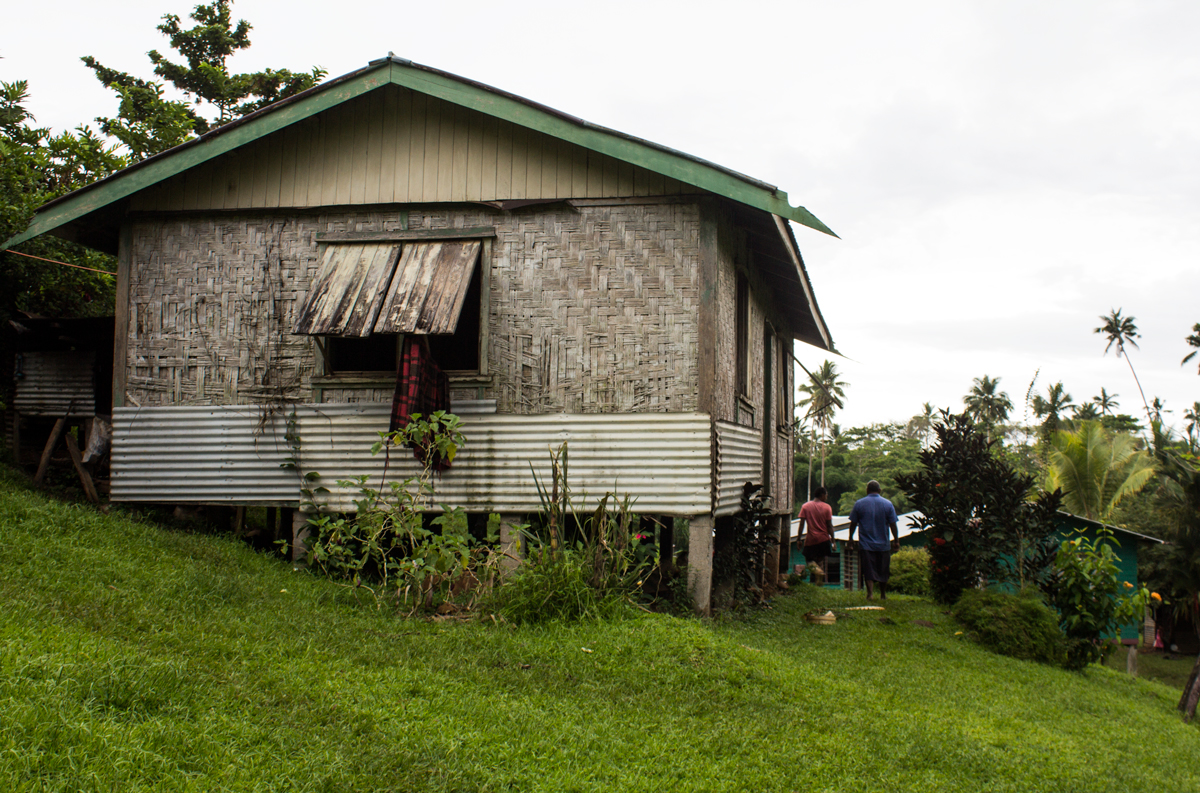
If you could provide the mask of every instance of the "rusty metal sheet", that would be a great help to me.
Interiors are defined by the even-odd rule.
[[[294,330],[296,334],[362,337],[370,334],[397,261],[399,247],[393,242],[388,243],[332,244],[327,246],[316,278],[312,281],[306,301],[300,310]]]
[[[455,332],[464,301],[481,248],[480,240],[409,243],[405,244],[385,301],[374,326],[374,333],[451,334]]]
[[[89,416],[95,414],[95,353],[91,351],[36,351],[21,353],[20,376],[16,381],[13,406],[20,414],[28,416],[62,417],[70,408],[72,416]]]
[[[744,484],[750,482],[759,485],[762,481],[762,432],[753,428],[718,420],[715,424],[716,451],[713,514],[717,517],[736,514],[739,510]]]
[[[318,497],[322,507],[334,511],[354,511],[357,492],[337,484],[364,474],[377,487],[385,473],[388,481],[400,481],[419,472],[409,449],[373,456],[369,449],[387,427],[390,408],[386,403],[298,405],[294,417],[251,406],[117,408],[114,413],[112,500],[169,503],[247,504],[299,504],[301,480],[330,489]],[[711,420],[702,413],[512,415],[465,412],[462,429],[468,439],[453,467],[434,479],[430,508],[445,504],[476,512],[526,513],[539,509],[534,470],[542,483],[549,483],[549,450],[569,442],[569,481],[578,507],[590,509],[608,492],[634,497],[634,510],[651,514],[690,515],[708,514],[711,502]]]

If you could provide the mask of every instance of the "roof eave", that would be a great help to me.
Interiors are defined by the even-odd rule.
[[[195,166],[332,107],[391,83],[529,128],[642,167],[830,235],[837,236],[805,208],[791,206],[785,193],[766,183],[685,153],[593,124],[490,86],[391,56],[269,106],[41,206],[26,230],[0,245],[1,250],[59,228]]]

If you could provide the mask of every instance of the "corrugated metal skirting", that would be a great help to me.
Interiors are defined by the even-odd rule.
[[[714,424],[716,444],[716,458],[713,514],[718,517],[735,514],[739,511],[745,482],[761,483],[763,463],[761,430],[718,420]]]
[[[385,455],[372,456],[369,449],[388,424],[389,404],[308,404],[296,408],[294,426],[300,441],[294,448],[286,439],[289,416],[281,411],[267,416],[254,406],[121,408],[114,411],[113,500],[170,503],[296,504],[302,476],[312,474],[311,484],[331,489],[318,498],[323,507],[338,511],[353,509],[354,490],[338,486],[336,482],[367,474],[371,484],[378,485],[384,469]],[[696,413],[633,414],[469,415],[462,417],[467,443],[449,471],[434,479],[434,503],[462,507],[470,511],[531,512],[540,507],[530,464],[541,481],[549,482],[549,450],[569,442],[569,482],[579,507],[593,506],[606,492],[631,495],[639,512],[681,515],[707,514],[711,503],[711,425],[708,415]],[[408,449],[394,449],[388,465],[389,482],[417,474],[417,465]]]
[[[13,406],[21,415],[34,416],[60,417],[66,414],[70,406],[73,416],[91,416],[95,414],[95,353],[91,351],[35,351],[22,353],[21,371],[24,375],[16,380]]]

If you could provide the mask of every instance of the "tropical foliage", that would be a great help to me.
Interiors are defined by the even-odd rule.
[[[825,448],[835,409],[843,406],[844,390],[848,383],[837,378],[841,377],[834,363],[827,359],[816,372],[809,373],[809,381],[798,386],[798,390],[803,396],[797,402],[797,407],[805,410],[804,420],[810,423],[810,438],[819,430],[822,461],[820,483],[825,486]]]
[[[1139,379],[1128,355],[1127,345],[1138,347],[1136,340],[1140,336],[1133,316],[1122,317],[1121,309],[1114,309],[1107,315],[1101,315],[1102,326],[1094,328],[1094,333],[1106,336],[1107,342],[1104,353],[1116,346],[1116,356],[1125,358],[1139,390],[1148,419],[1152,420],[1151,412]]]
[[[1093,520],[1108,522],[1121,501],[1139,491],[1151,481],[1155,472],[1154,462],[1149,454],[1138,449],[1137,441],[1129,435],[1111,433],[1098,421],[1079,422],[1078,430],[1061,430],[1054,434],[1048,458],[1049,487],[1062,489],[1064,506],[1070,511]]]

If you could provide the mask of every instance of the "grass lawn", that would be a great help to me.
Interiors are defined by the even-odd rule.
[[[1160,652],[1138,649],[1138,676],[1161,683],[1172,688],[1181,693],[1195,663],[1195,657],[1176,654],[1164,654]],[[1105,666],[1123,673],[1127,670],[1127,648],[1121,647],[1105,661]]]
[[[353,603],[338,587],[226,539],[186,533],[30,494],[19,476],[0,468],[0,790],[559,791],[563,790],[1120,791],[1200,790],[1200,728],[1180,722],[1172,688],[1096,666],[1078,674],[990,655],[966,641],[937,606],[913,598],[889,598],[886,614],[844,611],[834,626],[806,625],[802,615],[812,608],[862,606],[862,595],[804,588],[751,615],[707,621],[637,613],[616,622],[515,629],[484,622],[406,620]]]

